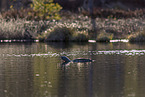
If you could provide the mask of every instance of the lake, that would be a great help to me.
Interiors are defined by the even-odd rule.
[[[0,97],[144,97],[145,93],[145,49],[145,44],[141,43],[134,43],[136,44],[128,43],[55,43],[48,43],[0,43]],[[71,63],[64,64],[59,55],[64,55],[68,57],[72,60],[78,58],[89,58],[93,60],[93,62],[79,63],[75,63],[69,62]]]

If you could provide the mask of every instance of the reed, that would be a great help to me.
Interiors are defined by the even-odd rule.
[[[38,34],[42,31],[43,31],[46,25],[47,24],[41,21],[38,22],[34,21],[29,21],[22,19],[16,19],[18,20],[12,19],[8,20],[2,19],[0,19],[0,39],[35,39]]]

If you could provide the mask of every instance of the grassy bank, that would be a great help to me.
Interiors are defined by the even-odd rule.
[[[34,21],[28,21],[21,19],[16,19],[18,20],[12,19],[8,20],[2,19],[0,19],[0,38],[1,40],[6,39],[35,39],[37,35],[38,34],[44,29],[43,27],[47,24],[45,24],[41,21],[38,22]]]
[[[39,21],[23,19],[5,19],[1,18],[0,21],[0,40],[3,39],[38,39],[41,41],[87,41],[88,39],[92,39],[92,36],[94,36],[96,33],[97,35],[95,39],[97,39],[97,41],[104,41],[104,39],[108,41],[108,40],[113,39],[115,39],[130,38],[127,36],[132,35],[133,35],[138,32],[143,31],[144,31],[145,24],[145,20],[142,16],[142,18],[133,18],[135,17],[116,19],[118,18],[112,17],[102,18],[98,17],[95,19],[96,27],[96,32],[93,33],[94,35],[92,35],[92,29],[91,19],[87,16],[85,16],[81,14],[70,13],[65,15],[63,15],[61,20],[57,21],[53,20],[45,21]]]

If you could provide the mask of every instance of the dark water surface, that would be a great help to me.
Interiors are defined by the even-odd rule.
[[[78,44],[48,43],[50,44],[42,43],[1,43],[0,46],[0,97],[145,97],[145,44],[116,43],[106,43],[108,44],[100,43]],[[63,64],[63,62],[60,58],[60,55],[65,55],[71,59],[82,58],[90,58],[96,61],[92,62],[84,63],[73,63]]]

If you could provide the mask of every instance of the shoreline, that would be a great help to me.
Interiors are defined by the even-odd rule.
[[[16,43],[14,42],[19,43],[32,42],[36,43],[40,43],[40,41],[38,40],[28,40],[24,39],[26,40],[0,40],[0,43]],[[129,42],[129,40],[127,39],[116,39],[108,41],[111,43],[120,42]],[[95,40],[88,40],[88,43],[97,43],[97,41]],[[55,42],[58,43],[60,42]],[[73,43],[74,43],[74,42],[73,41]]]
[[[28,40],[24,39],[20,40],[16,40],[12,39],[13,40],[0,40],[0,43],[16,43],[14,42],[19,43],[32,42],[38,43],[40,41],[38,40]]]

